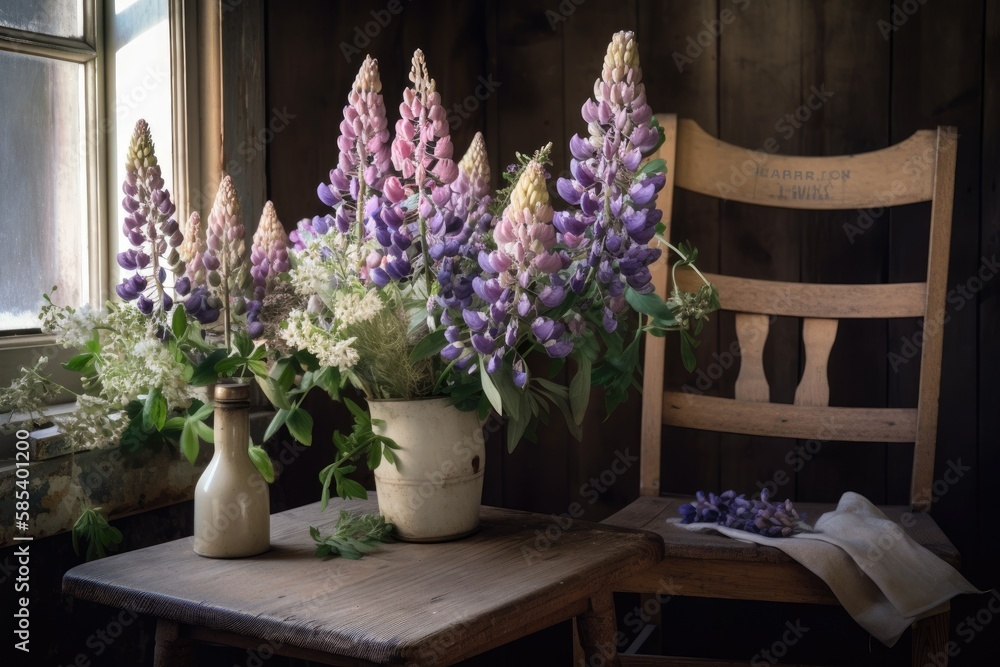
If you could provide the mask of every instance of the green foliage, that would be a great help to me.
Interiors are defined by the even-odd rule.
[[[338,451],[334,463],[327,466],[318,474],[322,485],[321,509],[325,510],[331,494],[331,484],[335,488],[337,495],[342,498],[367,498],[367,493],[362,485],[347,476],[358,469],[354,462],[364,459],[371,469],[377,466],[383,457],[391,464],[397,463],[393,450],[399,449],[398,445],[390,439],[373,432],[373,426],[385,426],[381,420],[372,420],[366,411],[348,398],[343,398],[344,402],[355,418],[352,432],[345,436],[338,431],[334,433],[333,440]]]
[[[364,515],[341,510],[333,534],[324,537],[316,527],[310,527],[310,534],[317,546],[315,556],[322,558],[341,556],[348,559],[358,560],[365,554],[378,550],[379,543],[388,543],[393,541],[392,535],[394,528],[393,524],[387,523],[381,515]]]
[[[110,525],[107,520],[100,512],[101,508],[85,508],[72,528],[72,541],[74,552],[79,556],[81,543],[86,544],[86,560],[92,560],[105,557],[109,551],[116,551],[122,540],[122,534],[120,530]]]

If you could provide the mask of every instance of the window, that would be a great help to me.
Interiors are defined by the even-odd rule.
[[[4,4],[0,10],[0,79],[4,92],[0,99],[0,199],[4,204],[0,209],[0,333],[37,330],[37,315],[42,293],[59,283],[61,303],[73,304],[89,302],[100,296],[103,238],[99,166],[101,154],[96,124],[100,111],[99,83],[101,59],[97,41],[98,9],[94,2],[57,0],[35,0]]]
[[[124,155],[136,121],[143,117],[150,125],[164,177],[178,207],[178,221],[186,211],[187,176],[200,173],[185,164],[189,139],[184,127],[188,116],[199,112],[184,105],[197,101],[197,95],[185,95],[185,74],[197,68],[197,46],[187,41],[197,36],[196,18],[183,3],[163,0],[22,0],[0,2],[0,211],[0,382],[5,383],[38,356],[70,356],[39,331],[37,315],[44,294],[59,285],[54,300],[62,305],[103,305],[122,275],[113,257],[126,245],[120,230]]]

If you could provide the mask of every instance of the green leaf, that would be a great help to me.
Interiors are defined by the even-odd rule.
[[[362,499],[367,499],[367,491],[362,485],[355,481],[348,478],[343,478],[338,485],[338,495],[345,499],[355,498]]]
[[[217,375],[227,375],[231,373],[244,363],[243,359],[237,356],[228,356],[216,363],[214,369]]]
[[[650,174],[662,172],[666,172],[667,167],[666,160],[661,158],[659,158],[648,161],[636,174]]]
[[[277,408],[287,410],[291,409],[291,404],[285,392],[277,381],[272,377],[255,373],[255,379],[265,395],[272,404]]]
[[[294,438],[301,443],[308,446],[312,444],[312,435],[313,421],[311,415],[304,409],[300,407],[295,407],[290,411],[286,421],[289,431]]]
[[[208,426],[204,421],[189,421],[189,423],[193,423],[198,436],[202,440],[208,443],[214,443],[214,432],[213,428]]]
[[[585,417],[590,398],[591,388],[591,359],[584,357],[579,360],[579,368],[572,381],[569,390],[569,400],[572,411],[573,419],[577,425],[581,425]]]
[[[203,423],[189,420],[185,422],[182,430],[180,440],[180,448],[182,453],[192,465],[195,463],[200,449],[200,444],[195,424]]]
[[[695,368],[697,364],[697,359],[695,355],[694,348],[697,342],[686,330],[680,330],[680,350],[683,366],[687,372],[692,372]]]
[[[316,375],[314,379],[315,384],[322,389],[334,400],[339,400],[342,383],[342,379],[339,370],[335,367],[323,367]]]
[[[493,382],[488,372],[486,372],[486,365],[481,354],[480,357],[480,370],[479,374],[483,391],[498,416],[503,414],[503,405],[500,393]]]
[[[349,398],[344,398],[344,403],[355,418],[359,424],[371,424],[370,419],[368,414]]]
[[[266,363],[258,359],[249,359],[245,362],[247,368],[258,378],[268,378],[268,369]]]
[[[192,414],[189,407],[189,412],[188,419],[199,421],[203,421],[213,414],[214,409],[211,404],[201,404]]]
[[[200,363],[195,368],[190,381],[193,386],[204,386],[217,381],[219,377],[219,373],[215,369],[216,364],[227,356],[226,350],[217,349],[210,354]]]
[[[188,323],[185,308],[183,304],[177,304],[172,316],[172,330],[175,338],[179,340],[183,338],[188,328]]]
[[[633,309],[637,312],[669,322],[676,322],[673,314],[663,301],[655,293],[641,294],[630,287],[625,290],[626,300]]]
[[[525,395],[523,409],[519,409],[516,415],[512,415],[507,425],[507,449],[509,453],[513,452],[521,440],[531,421],[532,413],[530,406],[527,403],[527,398]]]
[[[161,392],[159,387],[154,387],[148,394],[143,406],[142,417],[143,428],[148,431],[154,430],[158,431],[162,429],[166,421],[167,411],[167,403]]]
[[[246,331],[239,331],[233,339],[233,344],[239,355],[245,358],[249,356],[253,351],[254,345]]]
[[[268,426],[263,436],[263,440],[265,443],[271,439],[275,434],[285,423],[291,410],[285,409],[279,409]]]
[[[84,371],[93,366],[94,354],[90,353],[83,353],[73,357],[61,365],[65,370],[80,372]]]
[[[268,483],[273,483],[275,478],[273,464],[270,458],[264,449],[259,446],[251,445],[248,450],[249,456],[260,473]]]
[[[432,356],[439,353],[448,343],[443,329],[439,329],[428,334],[419,341],[414,347],[410,354],[410,362],[413,363]]]

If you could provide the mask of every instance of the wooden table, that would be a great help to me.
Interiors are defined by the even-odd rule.
[[[63,590],[75,597],[158,617],[155,666],[194,664],[194,641],[203,640],[245,648],[264,656],[274,653],[335,665],[449,665],[576,616],[580,641],[592,664],[618,665],[611,584],[662,559],[662,540],[651,533],[544,515],[487,507],[482,509],[480,530],[468,538],[441,544],[392,543],[358,561],[315,558],[309,525],[330,533],[340,508],[376,512],[376,501],[334,501],[324,514],[316,503],[272,516],[270,552],[249,559],[217,560],[196,556],[190,537],[76,566],[64,575]]]

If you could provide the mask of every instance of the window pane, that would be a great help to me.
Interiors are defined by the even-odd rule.
[[[167,187],[174,195],[176,190],[173,173],[170,41],[168,0],[137,0],[116,15],[108,27],[107,40],[108,79],[114,82],[115,99],[113,104],[116,130],[108,145],[114,167],[110,174],[114,191],[110,216],[113,236],[112,247],[116,254],[130,246],[119,230],[125,214],[121,207],[121,184],[125,177],[124,157],[137,121],[145,118],[150,128],[161,173]],[[126,273],[111,261],[112,282],[117,284]],[[180,209],[185,208],[175,195],[172,202]],[[117,0],[116,11],[123,1]]]
[[[69,38],[83,38],[83,0],[18,0],[0,3],[0,25],[27,31],[44,33]]]
[[[83,232],[87,221],[85,124],[84,117],[84,65],[0,51],[0,77],[5,89],[17,93],[0,95],[0,266],[0,331],[38,328],[37,316],[42,294],[58,283],[57,303],[76,305],[86,301],[87,242]]]

